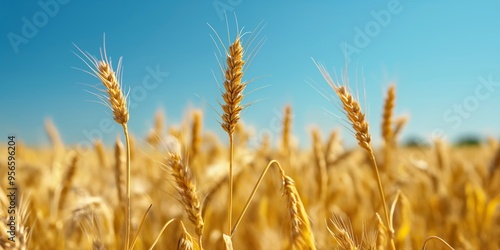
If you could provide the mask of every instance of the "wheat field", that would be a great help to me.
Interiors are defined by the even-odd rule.
[[[227,48],[221,67],[224,74],[221,105],[221,128],[228,136],[220,138],[203,126],[206,114],[199,110],[187,111],[185,123],[179,125],[165,123],[163,112],[157,112],[151,132],[146,138],[138,138],[128,131],[127,122],[134,117],[127,110],[127,99],[120,82],[120,62],[115,69],[104,50],[100,58],[80,50],[80,56],[103,86],[101,100],[111,109],[114,121],[122,126],[123,132],[112,147],[96,140],[90,149],[64,144],[55,124],[48,120],[45,127],[52,144],[50,148],[27,147],[19,140],[16,151],[16,181],[19,195],[16,208],[16,241],[10,241],[7,227],[9,204],[6,193],[0,194],[0,218],[7,223],[1,223],[0,244],[2,249],[405,249],[500,249],[500,149],[497,139],[472,147],[456,147],[442,140],[435,140],[429,147],[403,147],[399,137],[407,122],[416,122],[394,115],[394,108],[397,104],[397,89],[392,84],[387,91],[382,115],[382,131],[372,131],[365,112],[347,82],[334,80],[322,64],[315,64],[338,101],[346,127],[334,123],[328,136],[313,128],[310,132],[311,148],[302,148],[292,142],[293,106],[285,106],[280,143],[275,145],[266,137],[257,148],[248,144],[252,134],[242,121],[241,111],[249,106],[244,105],[246,48],[239,34]],[[351,148],[345,146],[339,132],[343,129],[350,130],[359,147]],[[372,146],[371,137],[379,133],[383,139],[382,147]],[[7,172],[1,171],[1,192],[7,191]],[[7,169],[6,157],[1,157],[0,168]],[[7,152],[3,145],[0,152]]]

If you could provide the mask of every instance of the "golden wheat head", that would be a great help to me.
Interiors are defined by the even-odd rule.
[[[201,236],[203,232],[204,223],[203,219],[201,215],[201,206],[197,195],[195,183],[192,180],[191,175],[189,170],[183,163],[179,155],[175,153],[169,153],[168,166],[172,170],[172,174],[175,180],[176,188],[181,196],[181,200],[189,219],[193,224],[195,226],[197,235]]]
[[[221,125],[224,130],[229,134],[232,134],[239,119],[241,111],[243,108],[240,104],[243,98],[243,94],[242,93],[246,85],[245,83],[242,83],[243,69],[244,62],[243,57],[243,49],[239,36],[234,43],[229,48],[229,52],[226,60],[227,64],[227,68],[225,72],[225,76],[224,87],[225,91],[222,95],[225,104],[221,104],[223,110],[222,119],[223,123]]]
[[[87,52],[84,52],[77,47],[77,48],[87,60],[78,55],[77,56],[85,62],[92,72],[86,72],[100,79],[105,88],[106,96],[98,95],[102,101],[106,100],[107,101],[106,105],[113,111],[113,119],[119,124],[125,125],[129,119],[129,115],[126,98],[123,92],[122,87],[118,78],[121,74],[122,64],[122,58],[119,59],[116,72],[113,69],[111,59],[107,57],[105,49],[101,53],[101,59],[99,59]]]

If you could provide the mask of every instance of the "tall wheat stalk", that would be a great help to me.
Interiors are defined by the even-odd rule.
[[[127,150],[126,151],[126,195],[125,226],[125,250],[129,249],[131,229],[131,205],[130,182],[130,158],[131,154],[130,145],[130,138],[127,123],[129,119],[129,115],[126,97],[122,89],[118,76],[121,76],[122,58],[119,59],[116,72],[113,70],[112,65],[111,58],[108,58],[105,48],[101,52],[101,59],[99,59],[87,52],[85,52],[77,48],[87,60],[77,55],[90,68],[91,72],[85,71],[88,73],[100,79],[105,88],[107,95],[101,94],[95,94],[102,102],[112,110],[113,114],[113,119],[122,126],[125,138]]]
[[[389,236],[391,249],[395,249],[394,236],[394,230],[390,222],[383,186],[378,167],[371,144],[371,135],[369,132],[369,124],[365,119],[365,115],[362,111],[358,101],[351,95],[346,86],[342,86],[335,82],[324,66],[314,62],[321,73],[323,77],[332,88],[340,99],[345,113],[353,129],[359,146],[367,151],[375,172],[378,186],[379,195],[381,199],[382,203],[387,231]]]
[[[240,36],[237,36],[236,40],[229,48],[226,60],[227,66],[225,73],[224,87],[225,91],[222,95],[225,104],[220,104],[223,110],[221,127],[226,131],[229,136],[229,164],[230,162],[229,171],[229,175],[228,210],[228,236],[231,232],[232,219],[233,175],[234,138],[235,127],[239,120],[241,111],[243,108],[240,104],[243,98],[243,94],[242,93],[246,86],[246,83],[242,82],[244,60],[243,59],[243,48],[241,44]]]

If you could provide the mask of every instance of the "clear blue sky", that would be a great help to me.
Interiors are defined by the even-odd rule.
[[[85,132],[100,128],[98,124],[112,113],[105,106],[95,103],[96,97],[86,91],[93,91],[86,84],[99,84],[99,80],[73,68],[87,69],[85,64],[72,53],[76,51],[73,43],[97,56],[105,33],[108,55],[116,61],[123,55],[123,85],[135,93],[134,106],[130,108],[130,128],[135,135],[144,136],[151,127],[155,111],[163,107],[168,124],[179,123],[189,106],[204,109],[205,128],[225,136],[217,122],[221,120],[211,106],[219,110],[220,93],[212,73],[219,77],[217,61],[214,55],[216,47],[210,37],[213,33],[206,23],[211,24],[227,42],[226,21],[221,12],[227,9],[229,29],[234,38],[236,27],[233,13],[237,14],[239,26],[251,32],[262,20],[266,25],[258,37],[267,39],[248,69],[245,80],[255,79],[247,88],[245,102],[253,104],[241,115],[243,120],[258,132],[273,130],[277,114],[288,103],[292,104],[295,115],[294,131],[303,145],[309,145],[308,129],[313,123],[320,127],[325,136],[332,128],[341,127],[347,141],[352,141],[351,137],[341,125],[343,120],[328,114],[325,109],[341,116],[337,107],[324,98],[307,81],[328,95],[334,94],[313,64],[311,57],[331,70],[342,71],[348,56],[351,84],[354,89],[357,74],[360,95],[366,90],[366,104],[372,132],[377,143],[380,134],[379,125],[384,93],[391,81],[397,84],[396,114],[408,114],[411,118],[403,136],[416,135],[427,137],[442,130],[450,140],[464,133],[499,136],[500,80],[500,2],[496,1],[380,1],[252,1],[248,0],[182,1],[84,1],[67,0],[11,1],[1,0],[0,5],[0,57],[0,123],[1,141],[6,141],[6,134],[13,133],[29,144],[46,144],[48,140],[43,129],[44,119],[49,117],[54,120],[66,144],[74,144],[86,140]],[[105,142],[111,142],[120,130],[115,124],[115,130],[102,135]],[[159,75],[151,75],[151,71],[164,72]],[[274,131],[274,138],[278,137],[280,131]],[[154,79],[162,80],[156,86]]]

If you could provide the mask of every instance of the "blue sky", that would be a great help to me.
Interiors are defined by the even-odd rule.
[[[0,141],[6,141],[6,134],[16,134],[21,140],[34,145],[48,144],[43,128],[44,120],[50,117],[58,127],[65,143],[70,144],[80,143],[95,135],[101,123],[110,117],[110,111],[101,104],[96,104],[97,98],[86,91],[94,91],[86,85],[99,84],[98,80],[76,69],[86,69],[85,64],[72,53],[77,51],[73,44],[97,56],[105,33],[107,52],[115,63],[123,55],[123,86],[131,90],[130,127],[135,136],[144,137],[152,126],[154,114],[159,107],[165,111],[167,124],[179,124],[188,108],[204,109],[205,128],[225,137],[218,123],[220,92],[212,71],[221,83],[216,56],[217,49],[210,37],[209,23],[227,43],[226,19],[222,13],[226,10],[231,39],[236,33],[235,12],[240,26],[251,32],[262,21],[265,25],[258,38],[266,40],[247,69],[244,79],[253,81],[247,86],[245,102],[252,104],[242,115],[243,122],[254,127],[258,136],[268,131],[277,140],[280,132],[273,125],[286,104],[291,104],[295,115],[294,131],[301,145],[309,145],[308,127],[316,124],[325,135],[336,126],[341,129],[347,142],[353,141],[339,118],[329,114],[342,115],[337,106],[324,98],[316,89],[328,96],[334,94],[315,66],[311,58],[323,64],[331,71],[341,72],[347,60],[351,87],[358,90],[367,111],[375,144],[379,141],[379,126],[384,92],[392,81],[397,87],[396,114],[407,114],[411,119],[402,136],[418,135],[429,139],[434,134],[443,134],[450,140],[467,133],[500,137],[498,109],[500,105],[500,3],[496,1],[419,1],[415,0],[363,1],[253,1],[247,0],[181,1],[147,1],[140,4],[133,1],[80,1],[70,0],[0,1],[0,56],[0,80],[2,88],[0,92]],[[120,131],[117,127],[101,134],[104,142],[111,142]]]

